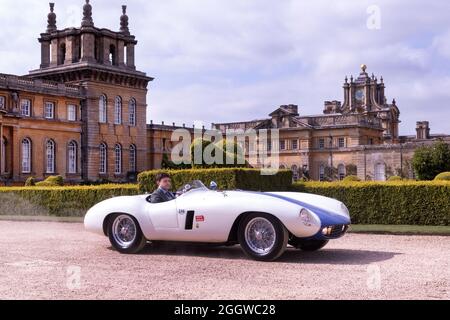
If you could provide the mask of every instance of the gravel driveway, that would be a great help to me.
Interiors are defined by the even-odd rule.
[[[76,223],[18,222],[0,221],[0,299],[211,299],[446,299],[450,299],[450,237],[373,235],[350,234],[341,239],[333,241],[321,252],[309,253],[289,249],[279,261],[271,263],[255,262],[246,258],[238,246],[225,248],[219,247],[168,245],[149,246],[142,254],[129,256],[119,254],[111,249],[107,238],[87,233],[83,230],[83,225]]]

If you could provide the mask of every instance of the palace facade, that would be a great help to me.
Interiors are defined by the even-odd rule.
[[[441,139],[450,142],[450,135],[430,135],[429,121],[417,121],[416,136],[399,136],[400,112],[395,100],[387,104],[384,81],[382,77],[378,80],[373,74],[369,76],[366,65],[362,65],[359,77],[346,77],[343,85],[344,101],[325,101],[323,113],[319,115],[301,115],[297,105],[284,105],[275,110],[265,119],[231,123],[215,123],[212,128],[225,132],[238,129],[245,131],[252,129],[256,131],[278,129],[280,138],[275,146],[270,142],[255,142],[256,146],[245,145],[247,161],[259,167],[258,149],[265,148],[270,153],[276,153],[279,157],[280,167],[292,170],[296,180],[304,175],[315,180],[331,180],[342,179],[348,175],[356,175],[363,180],[375,180],[382,181],[393,175],[414,178],[411,161],[415,149],[422,145]]]
[[[54,4],[50,3],[47,30],[39,36],[41,51],[40,69],[30,71],[27,76],[0,75],[0,130],[1,146],[0,150],[1,168],[0,176],[5,182],[16,183],[23,182],[30,176],[40,179],[57,174],[72,182],[108,180],[113,181],[134,180],[136,173],[148,169],[146,103],[147,87],[152,78],[137,70],[135,64],[135,48],[137,41],[128,28],[129,18],[123,5],[119,32],[96,27],[93,21],[91,4],[86,0],[80,28],[57,29]]]

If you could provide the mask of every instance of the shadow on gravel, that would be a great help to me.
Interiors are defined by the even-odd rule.
[[[290,248],[275,262],[284,263],[319,264],[352,265],[363,265],[388,260],[401,253],[377,251],[346,249],[325,249],[315,252],[306,252],[291,248]],[[156,243],[154,244],[148,244],[140,254],[145,255],[162,255],[185,256],[207,257],[213,259],[224,259],[237,260],[248,259],[239,246],[226,247],[222,246],[175,243]]]

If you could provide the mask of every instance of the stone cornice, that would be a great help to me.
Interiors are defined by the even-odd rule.
[[[56,81],[51,81],[39,79],[33,79],[29,77],[24,76],[20,76],[5,74],[0,74],[0,89],[15,90],[25,91],[30,92],[50,95],[70,97],[79,99],[84,97],[84,91],[83,87],[77,85],[73,85],[55,82]]]

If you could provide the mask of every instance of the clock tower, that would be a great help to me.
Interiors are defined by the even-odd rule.
[[[384,138],[386,142],[391,143],[397,142],[399,137],[398,126],[400,122],[399,118],[400,112],[394,99],[389,105],[385,96],[385,86],[383,77],[377,78],[373,73],[370,77],[367,72],[367,66],[363,64],[359,75],[355,80],[352,75],[350,78],[346,77],[343,87],[344,91],[344,101],[342,105],[338,102],[331,103],[329,102],[326,103],[324,113],[327,114],[333,113],[352,114],[361,114],[372,115],[380,119],[384,130]]]

